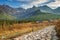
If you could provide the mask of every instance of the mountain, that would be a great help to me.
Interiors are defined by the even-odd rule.
[[[16,8],[16,10],[22,12],[26,10],[22,8]]]
[[[49,7],[45,5],[43,6],[41,6],[39,7],[42,12],[49,13],[53,13],[53,9],[52,9]]]
[[[14,16],[21,13],[26,9],[20,8],[13,8],[7,5],[0,5],[0,16],[1,14],[0,19],[16,19],[18,17]]]
[[[16,18],[17,17],[12,16],[11,14],[12,14],[16,11],[14,9],[7,5],[0,5],[0,19],[8,20],[12,20]]]
[[[20,8],[13,8],[7,5],[0,5],[0,10],[1,10],[8,14],[13,14],[22,12],[26,9]]]
[[[54,12],[57,14],[60,14],[60,7],[59,7],[55,9],[54,8]]]
[[[29,17],[24,19],[24,20],[29,21],[37,21],[46,20],[50,20],[53,19],[51,20],[56,19],[60,19],[60,15],[53,14],[49,13],[45,13],[38,11],[37,11],[32,14],[35,14]]]
[[[7,14],[17,13],[16,12],[16,10],[15,10],[11,7],[7,5],[0,5],[0,10],[1,10]]]
[[[33,15],[37,15],[35,13],[36,11],[40,11],[40,9],[34,6],[31,8],[27,9],[22,13],[18,15],[17,14],[18,19],[23,19],[28,18]]]
[[[57,9],[52,9],[49,7],[45,5],[43,6],[38,7],[40,8],[41,12],[50,13],[56,14],[60,15],[60,7],[56,8]]]
[[[60,17],[60,15],[57,15],[57,13],[60,13],[60,8],[54,9],[52,9],[45,5],[45,6],[36,7],[34,6],[31,8],[25,9],[18,7],[20,8],[13,8],[7,5],[0,5],[0,19],[4,19],[15,20],[22,20],[20,21],[25,20],[25,21],[30,20],[31,21],[36,20],[34,21],[39,20],[46,20],[55,19],[59,19]]]
[[[24,13],[23,12],[19,18],[22,20],[29,21],[34,21],[47,20],[56,19],[60,19],[60,15],[59,15],[52,13],[48,13],[51,11],[47,12],[40,12],[42,11],[38,8],[40,7],[38,7],[32,6],[34,7],[27,9]],[[48,9],[48,8],[47,7],[47,9]],[[52,10],[52,9],[51,8],[51,10]]]
[[[11,14],[19,19],[20,17],[21,15],[22,17],[22,13],[23,15],[26,10],[22,8],[15,8],[16,12],[13,14]]]
[[[43,20],[47,20],[56,19],[60,19],[60,15],[55,14],[53,9],[52,9],[47,6],[37,7],[33,6],[32,8],[27,9],[23,12],[18,14],[17,17],[18,20],[22,20],[29,21],[34,21]],[[43,10],[44,10],[44,11],[43,12]]]
[[[0,21],[1,19],[4,20],[14,20],[15,18],[15,17],[5,13],[4,12],[0,10]]]

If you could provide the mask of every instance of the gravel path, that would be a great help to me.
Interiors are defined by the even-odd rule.
[[[32,32],[28,34],[15,38],[13,39],[16,40],[57,40],[58,39],[56,35],[55,26],[50,26],[41,30],[35,31],[37,32]]]

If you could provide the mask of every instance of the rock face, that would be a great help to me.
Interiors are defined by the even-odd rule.
[[[13,39],[16,40],[57,40],[58,39],[56,35],[55,27],[54,26],[50,26],[50,27],[45,28],[41,30],[35,31],[37,32],[32,32],[28,34],[15,38]]]

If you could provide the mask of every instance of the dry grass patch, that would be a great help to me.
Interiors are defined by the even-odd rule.
[[[40,30],[44,28],[49,26],[51,24],[48,22],[36,23],[28,22],[30,23],[22,23],[18,24],[17,22],[17,24],[9,25],[4,25],[3,28],[5,28],[0,30],[1,31],[0,34],[0,39],[4,37],[5,38],[10,38],[23,35],[23,34],[30,33],[30,32]],[[7,27],[7,28],[6,29],[6,27]]]

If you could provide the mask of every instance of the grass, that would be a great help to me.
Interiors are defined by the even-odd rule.
[[[31,32],[35,31],[40,30],[51,25],[56,25],[56,22],[59,20],[53,20],[52,22],[44,21],[40,22],[42,23],[37,22],[33,22],[23,23],[17,23],[9,24],[3,23],[3,25],[0,25],[0,39],[2,39],[4,37],[6,39],[17,37]],[[59,25],[60,25],[60,24],[59,23]]]
[[[60,15],[53,14],[49,13],[37,13],[37,14],[25,19],[23,20],[32,21],[37,21],[44,20],[48,20],[53,19],[51,20],[56,19],[60,19]]]
[[[7,39],[7,38],[13,38],[13,37],[16,37],[20,35],[20,36],[24,34],[32,32],[32,31],[37,31],[37,30],[40,30],[46,27],[49,26],[49,23],[48,22],[45,22],[45,23],[32,23],[32,22],[29,22],[29,23],[21,23],[21,24],[16,23],[16,24],[12,24],[12,25],[4,25],[2,29],[0,28],[0,40],[2,38],[3,35]],[[1,26],[0,27],[1,27]]]
[[[12,20],[17,18],[8,14],[0,14],[0,18],[3,19]]]

